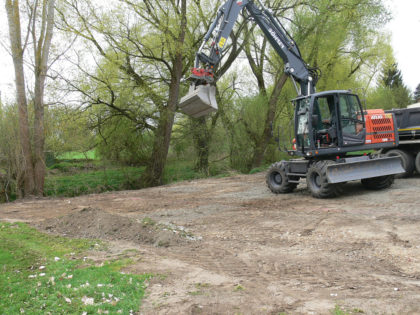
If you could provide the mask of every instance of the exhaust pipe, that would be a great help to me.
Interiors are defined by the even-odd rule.
[[[182,112],[192,117],[196,118],[204,116],[212,112],[217,111],[216,91],[216,87],[208,84],[206,85],[202,85],[196,86],[192,85],[188,94],[181,98],[179,106]]]

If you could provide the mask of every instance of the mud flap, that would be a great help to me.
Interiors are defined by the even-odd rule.
[[[192,117],[197,118],[208,114],[212,112],[217,110],[216,93],[216,87],[209,85],[201,85],[195,88],[189,90],[191,91],[185,96],[181,98],[179,106],[182,112]]]
[[[327,178],[329,183],[338,183],[375,177],[399,174],[405,172],[405,171],[402,165],[400,157],[378,157],[380,158],[369,159],[351,162],[341,163],[336,163],[328,166],[326,172]]]

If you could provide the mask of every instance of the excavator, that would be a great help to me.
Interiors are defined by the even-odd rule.
[[[200,117],[217,110],[215,70],[222,59],[222,54],[235,23],[242,11],[246,10],[248,14],[246,24],[250,21],[257,24],[275,51],[284,61],[284,72],[291,78],[298,96],[292,100],[294,107],[294,133],[293,146],[288,152],[293,158],[272,164],[267,173],[266,180],[269,189],[274,193],[291,193],[303,179],[306,179],[307,186],[313,197],[326,198],[338,196],[343,190],[343,184],[349,181],[360,180],[366,188],[376,190],[390,187],[393,183],[395,174],[404,172],[399,156],[388,157],[377,153],[359,154],[357,152],[369,150],[373,152],[398,146],[399,141],[395,119],[392,113],[385,113],[382,109],[366,110],[362,107],[359,96],[349,90],[336,90],[317,92],[315,88],[320,72],[309,66],[303,59],[296,43],[278,19],[258,0],[228,0],[218,9],[216,17],[209,28],[197,53],[194,66],[188,79],[191,83],[189,93],[181,99],[179,105],[180,110],[191,117]]]

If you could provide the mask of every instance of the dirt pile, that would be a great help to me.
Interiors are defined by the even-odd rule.
[[[102,239],[107,240],[122,240],[131,241],[137,243],[144,243],[167,247],[168,246],[178,244],[185,239],[174,231],[157,224],[149,219],[141,222],[122,216],[109,213],[102,210],[88,207],[74,213],[60,217],[42,221],[34,224],[36,228],[52,233],[70,237]]]

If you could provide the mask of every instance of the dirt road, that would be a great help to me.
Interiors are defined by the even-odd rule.
[[[70,215],[74,216],[82,210],[91,207],[107,213],[133,219],[137,222],[157,222],[159,227],[179,238],[187,235],[181,242],[156,243],[135,241],[118,236],[118,229],[108,253],[92,253],[92,258],[98,260],[123,253],[136,261],[126,271],[159,274],[149,284],[146,298],[140,312],[144,314],[276,314],[284,312],[289,314],[329,314],[337,305],[353,313],[362,312],[369,314],[420,314],[420,177],[397,180],[391,189],[377,192],[367,191],[358,183],[349,183],[343,196],[335,199],[321,200],[311,198],[302,183],[293,194],[273,195],[266,187],[263,174],[216,179],[199,180],[143,190],[108,193],[74,198],[34,200],[0,205],[0,220],[33,222]],[[135,225],[129,225],[135,235]]]

